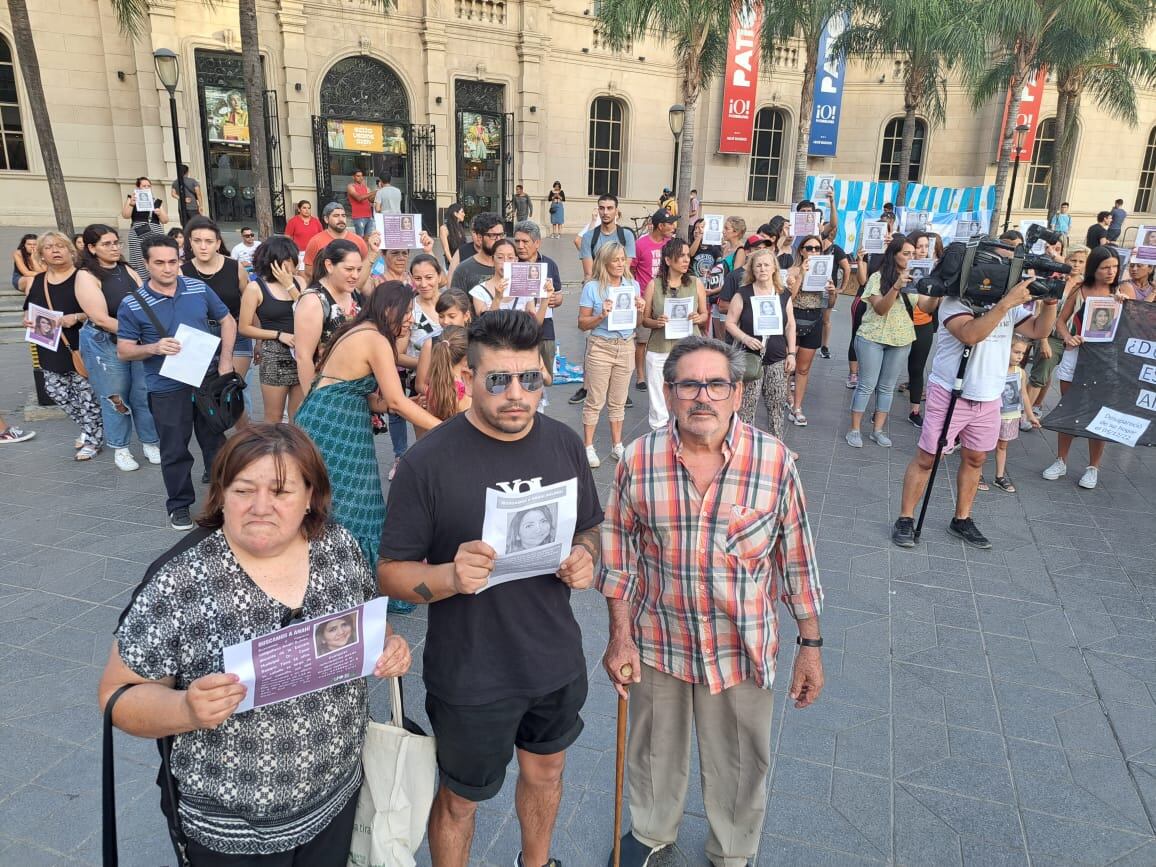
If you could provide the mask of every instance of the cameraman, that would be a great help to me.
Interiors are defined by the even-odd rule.
[[[958,437],[962,445],[960,466],[957,478],[958,495],[955,515],[948,527],[948,533],[977,548],[991,548],[991,544],[969,517],[987,453],[996,447],[1000,425],[1001,393],[1005,382],[1013,335],[1017,332],[1031,339],[1045,338],[1051,331],[1056,318],[1057,300],[1045,300],[1035,315],[1025,305],[1031,298],[1029,287],[1035,278],[1032,274],[1014,286],[994,305],[984,312],[976,312],[957,297],[944,297],[939,304],[940,329],[927,390],[923,424],[917,453],[906,469],[900,511],[891,539],[899,547],[914,547],[914,510],[925,490],[934,463],[936,448],[965,345],[974,346],[967,366],[961,395],[956,404],[945,439],[950,445]],[[938,298],[919,297],[920,308],[931,313]]]

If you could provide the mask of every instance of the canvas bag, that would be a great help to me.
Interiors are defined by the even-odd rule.
[[[437,772],[435,739],[422,733],[421,729],[404,717],[399,678],[391,678],[390,683],[392,720],[384,724],[370,721],[367,727],[362,754],[364,777],[358,799],[348,863],[349,867],[414,867],[414,855],[423,840],[437,784]]]

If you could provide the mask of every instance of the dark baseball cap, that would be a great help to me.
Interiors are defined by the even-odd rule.
[[[678,221],[678,218],[665,209],[658,209],[652,214],[651,219],[652,225],[658,225],[664,223],[674,223]]]

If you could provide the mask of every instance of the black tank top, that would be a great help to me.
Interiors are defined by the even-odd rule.
[[[122,299],[138,287],[131,277],[128,267],[122,262],[118,262],[102,280],[100,274],[94,273],[100,283],[102,293],[106,302],[109,315],[115,318]]]
[[[744,285],[739,288],[738,293],[743,299],[743,305],[739,318],[739,327],[746,334],[755,336],[753,316],[754,304],[753,285]],[[787,354],[787,344],[785,335],[773,335],[762,338],[764,345],[763,363],[768,365],[776,363],[785,359]],[[791,298],[790,291],[779,294],[780,309],[784,324],[784,331],[786,326],[786,306]],[[762,298],[774,296],[758,296]]]
[[[235,318],[239,318],[242,287],[239,280],[237,260],[225,255],[221,268],[214,275],[205,275],[198,271],[195,262],[187,262],[182,265],[182,273],[187,277],[199,279],[209,285],[229,310],[230,314]]]
[[[290,334],[294,332],[294,302],[279,299],[273,296],[263,278],[255,278],[263,294],[263,298],[257,310],[258,315],[262,328]]]

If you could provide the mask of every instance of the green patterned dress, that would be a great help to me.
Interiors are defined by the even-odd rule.
[[[377,389],[376,377],[372,373],[354,380],[339,380],[320,373],[317,378],[335,380],[330,384],[320,388],[315,385],[306,397],[295,417],[295,423],[308,434],[321,452],[328,472],[332,490],[332,518],[347,529],[356,539],[372,571],[376,566],[378,549],[386,513],[385,503],[375,450],[367,397]]]

